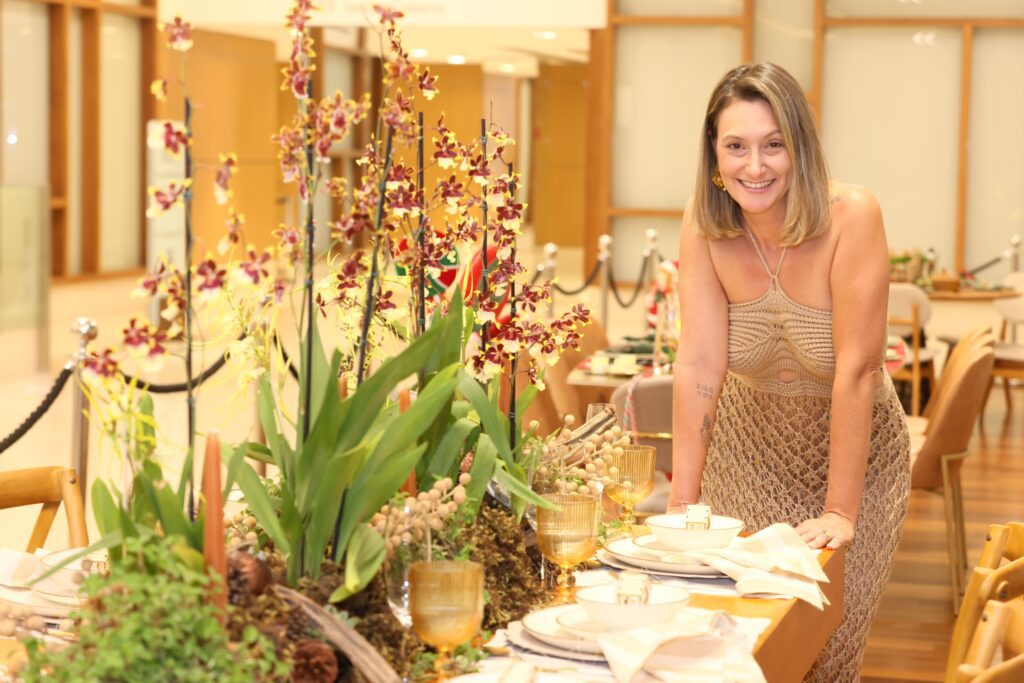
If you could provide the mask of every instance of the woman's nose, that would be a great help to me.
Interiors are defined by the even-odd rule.
[[[756,175],[760,175],[764,169],[763,168],[763,157],[760,152],[756,148],[752,150],[748,159],[749,173]]]

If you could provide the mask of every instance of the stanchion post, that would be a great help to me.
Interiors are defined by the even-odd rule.
[[[607,331],[610,325],[609,316],[610,270],[610,265],[612,238],[610,234],[600,235],[598,242],[599,250],[598,255],[598,259],[600,263],[600,289],[601,311],[601,323]]]
[[[73,324],[71,332],[78,335],[79,346],[74,356],[74,364],[72,402],[72,466],[76,470],[81,487],[82,498],[84,503],[88,492],[87,478],[88,474],[88,443],[89,437],[88,406],[82,385],[82,373],[85,361],[88,355],[87,346],[97,335],[97,325],[91,318],[79,317]]]
[[[1021,237],[1018,233],[1011,237],[1010,242],[1012,252],[1011,255],[1011,266],[1010,268],[1011,272],[1016,272],[1020,271],[1020,253]]]
[[[543,269],[546,274],[549,281],[554,282],[557,274],[556,263],[556,259],[558,252],[558,247],[554,242],[549,242],[544,245],[544,253],[545,259]],[[553,319],[554,315],[555,295],[554,283],[550,289],[550,296],[548,304],[548,317]]]
[[[645,292],[649,292],[656,277],[658,265],[656,254],[657,252],[657,230],[650,228],[645,231],[645,247],[643,253],[643,262],[641,266],[643,270],[644,276],[642,283]],[[642,292],[637,295],[641,298],[640,309],[642,318],[641,329],[645,329],[647,325],[647,310],[644,304],[643,299],[644,293]]]

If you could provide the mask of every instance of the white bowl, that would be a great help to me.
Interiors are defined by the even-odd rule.
[[[649,602],[645,604],[616,604],[617,585],[601,585],[577,589],[575,593],[576,602],[585,608],[590,616],[609,630],[625,630],[672,620],[689,598],[689,592],[680,586],[652,583],[650,587]]]
[[[686,516],[682,513],[657,515],[647,518],[646,523],[661,544],[679,551],[687,551],[720,548],[728,545],[744,527],[744,522],[738,519],[724,516],[712,515],[710,528],[705,530],[701,529],[685,529]]]

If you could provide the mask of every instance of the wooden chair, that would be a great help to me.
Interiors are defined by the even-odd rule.
[[[990,327],[982,326],[971,331],[956,341],[944,366],[943,371],[939,376],[931,396],[920,416],[906,416],[908,428],[912,435],[927,435],[929,425],[939,406],[948,397],[949,379],[951,373],[976,345],[981,338],[987,335],[991,336]]]
[[[77,475],[74,469],[59,467],[42,467],[0,472],[0,509],[42,504],[42,508],[32,531],[26,551],[30,553],[43,546],[54,521],[58,508],[63,501],[68,522],[70,547],[84,547],[88,545],[88,540],[83,501]]]
[[[579,424],[585,419],[587,407],[590,403],[604,403],[609,402],[611,392],[607,389],[576,387],[568,383],[569,373],[582,361],[597,351],[608,348],[609,343],[603,328],[598,322],[593,321],[582,330],[582,337],[579,350],[569,350],[563,353],[555,365],[547,368],[544,379],[559,414],[562,418],[567,414],[573,414]]]
[[[997,649],[1012,632],[1019,638],[1024,629],[1024,623],[1011,607],[1012,603],[990,600],[986,606],[972,638],[965,661],[957,667],[953,680],[959,683],[1020,683],[1024,678],[1024,652],[1007,655],[1004,645],[1001,661],[993,663]],[[1016,603],[1020,604],[1021,600],[1017,598]]]
[[[919,450],[911,453],[911,487],[941,494],[944,498],[950,578],[954,613],[958,610],[967,564],[960,472],[963,460],[968,454],[967,447],[976,421],[980,413],[990,377],[994,358],[991,335],[983,335],[965,357],[949,374],[948,398],[940,404]]]
[[[657,477],[654,490],[649,497],[636,506],[637,513],[663,513],[668,503],[669,487],[669,478],[672,472],[672,428],[673,378],[669,375],[637,378],[616,388],[611,397],[611,401],[616,407],[620,425],[632,431],[634,443],[652,446],[657,450],[656,463]],[[632,405],[632,417],[626,414],[627,397]]]
[[[996,378],[1002,378],[1008,414],[1012,409],[1011,380],[1024,380],[1024,340],[1007,338],[1008,332],[1016,329],[1024,323],[1024,294],[1020,296],[1006,299],[998,299],[993,302],[1003,319],[1001,326],[999,339],[995,347],[995,362],[992,381],[989,387],[989,393]],[[1016,272],[1007,277],[1002,284],[1018,291],[1024,292],[1024,272]],[[986,404],[989,397],[986,393]]]
[[[947,662],[946,683],[965,680],[1024,680],[1020,675],[1014,679],[979,677],[983,675],[1001,675],[1005,671],[989,668],[996,646],[1002,643],[1006,659],[1013,658],[1024,652],[1024,601],[1020,596],[1024,591],[1024,524],[1014,523],[990,526],[977,566],[973,569],[965,591],[952,637]],[[1002,560],[1008,560],[1009,564],[1001,566]],[[1004,607],[992,607],[1001,603]]]
[[[888,309],[890,334],[902,337],[911,336],[911,342],[908,351],[910,355],[910,364],[899,369],[892,373],[892,378],[896,380],[909,381],[911,385],[911,415],[918,417],[921,413],[921,379],[928,378],[931,390],[935,388],[934,351],[922,344],[922,330],[930,318],[931,310],[929,299],[923,290],[910,283],[890,283]]]

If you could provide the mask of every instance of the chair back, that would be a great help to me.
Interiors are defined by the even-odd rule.
[[[59,506],[63,502],[68,523],[70,547],[86,547],[88,543],[83,501],[77,475],[74,469],[59,467],[42,467],[0,472],[0,509],[43,504],[32,532],[26,551],[30,553],[43,546],[54,521]]]
[[[1022,602],[1018,599],[1013,604],[996,600],[988,601],[972,637],[964,662],[957,666],[953,679],[959,683],[1017,683],[1024,679],[1024,653],[1007,653],[1005,646],[1007,638],[1024,628],[1020,620],[1016,618],[1011,605]],[[1003,644],[1003,659],[995,661],[996,649]]]
[[[606,389],[576,387],[569,384],[568,379],[570,373],[579,363],[597,351],[608,348],[609,344],[603,327],[595,320],[582,329],[579,350],[568,350],[563,353],[556,364],[546,369],[544,379],[558,413],[562,418],[567,414],[573,414],[579,425],[585,419],[587,406],[591,403],[608,402],[610,391]]]
[[[931,420],[936,413],[940,404],[948,398],[948,379],[951,375],[956,374],[959,364],[966,358],[970,357],[972,353],[979,345],[992,344],[991,327],[981,326],[967,333],[956,343],[947,360],[934,390],[923,412],[923,416]],[[930,424],[926,432],[930,431]]]
[[[993,302],[997,310],[1006,322],[1014,325],[1024,323],[1024,272],[1016,272],[1011,274],[1001,282],[1004,285],[1022,293],[1020,296],[1010,298],[996,299]]]
[[[936,489],[942,485],[941,456],[965,452],[976,421],[980,413],[991,376],[994,360],[991,335],[983,335],[972,351],[949,372],[947,397],[937,409],[921,448],[912,465],[912,488]]]
[[[634,432],[634,443],[653,446],[657,450],[656,469],[666,473],[672,473],[672,428],[673,378],[669,375],[638,378],[617,388],[612,395],[611,402],[615,404],[620,425]],[[630,409],[627,415],[627,401]]]
[[[920,288],[910,283],[894,282],[889,285],[888,308],[889,328],[891,334],[904,337],[914,334],[916,317],[916,329],[925,326],[930,319],[931,313],[930,302],[926,293]]]

